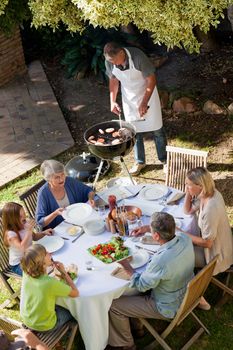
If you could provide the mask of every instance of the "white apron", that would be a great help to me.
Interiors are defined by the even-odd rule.
[[[145,120],[141,120],[138,109],[141,102],[145,93],[146,87],[146,80],[143,76],[141,71],[136,70],[133,63],[130,52],[124,48],[128,56],[129,62],[129,69],[123,71],[119,69],[114,65],[112,73],[121,83],[122,102],[125,119],[128,123],[129,122],[135,126],[137,132],[147,132],[160,129],[163,126],[161,109],[159,96],[156,85],[151,96],[148,102],[149,108],[147,112],[144,116]]]

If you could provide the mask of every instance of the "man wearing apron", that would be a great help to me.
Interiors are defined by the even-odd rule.
[[[164,165],[166,162],[166,144],[167,144],[165,132],[163,126],[160,102],[156,85],[156,80],[153,65],[144,53],[140,49],[131,47],[126,49],[121,47],[116,43],[110,42],[105,45],[104,50],[106,73],[109,78],[110,102],[112,112],[118,115],[121,113],[121,109],[116,101],[119,88],[119,83],[121,83],[122,102],[125,119],[136,127],[136,141],[134,149],[135,153],[135,163],[133,167],[129,172],[133,175],[138,175],[142,169],[146,166],[145,152],[143,140],[143,133],[152,132],[156,147],[158,158]]]

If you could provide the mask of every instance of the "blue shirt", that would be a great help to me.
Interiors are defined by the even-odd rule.
[[[192,241],[190,237],[183,235],[181,236],[176,236],[170,241],[160,246],[158,250],[154,255],[151,261],[147,266],[146,270],[141,273],[142,274],[136,273],[132,276],[130,286],[135,288],[142,292],[152,289],[152,295],[154,299],[157,310],[166,318],[174,318],[183,300],[188,282],[192,279],[194,266],[194,251]]]
[[[59,208],[59,206],[49,187],[49,185],[47,182],[39,189],[37,198],[36,219],[37,223],[44,227],[44,218]],[[93,191],[92,188],[86,185],[74,178],[66,177],[64,186],[69,200],[69,204],[80,203],[84,203],[88,201],[88,194]],[[46,228],[54,228],[64,220],[62,216],[58,215]]]

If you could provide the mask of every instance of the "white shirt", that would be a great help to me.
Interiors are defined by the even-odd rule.
[[[23,257],[24,251],[19,249],[14,246],[9,245],[9,264],[12,266],[18,265]],[[17,233],[13,231],[8,231],[7,234],[8,240],[11,238],[18,237]],[[23,240],[26,234],[26,230],[24,229],[23,229],[19,231],[19,233],[20,239]],[[32,239],[31,238],[31,243],[29,239],[29,247],[32,243]]]

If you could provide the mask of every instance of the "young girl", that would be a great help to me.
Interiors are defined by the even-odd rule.
[[[33,229],[35,225],[35,221],[32,219],[27,222],[25,212],[23,208],[19,203],[10,202],[4,205],[2,212],[4,242],[7,247],[9,247],[9,263],[11,267],[11,270],[17,274],[22,275],[22,271],[20,266],[20,262],[24,252],[26,248],[27,248],[32,244],[32,240],[37,240],[47,235],[52,235],[52,229],[46,230],[40,233],[34,233]]]
[[[72,317],[68,310],[58,306],[55,307],[56,297],[75,297],[79,296],[79,292],[72,280],[66,272],[62,263],[52,261],[51,256],[42,245],[35,244],[26,250],[21,261],[21,265],[23,270],[23,276],[20,311],[23,321],[30,329],[38,331],[46,331],[59,328],[60,327],[72,318]],[[66,283],[55,278],[47,275],[47,267],[53,265],[54,265],[61,274],[62,278]]]

